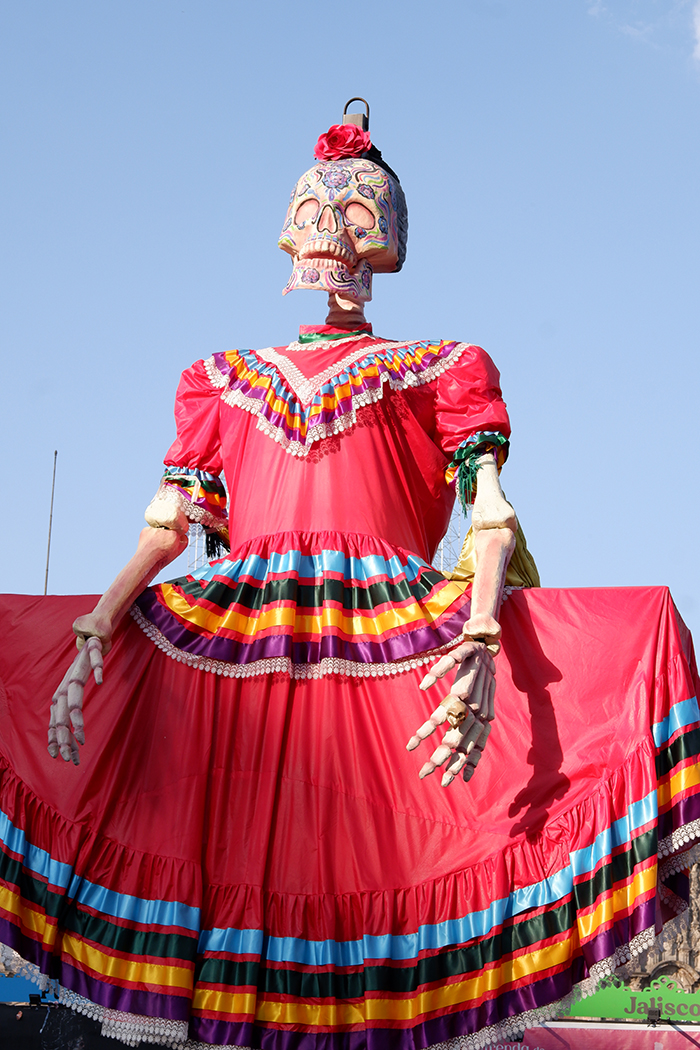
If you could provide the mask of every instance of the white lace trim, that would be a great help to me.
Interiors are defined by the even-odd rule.
[[[665,880],[672,875],[689,868],[700,860],[700,843],[696,843],[689,849],[670,856],[665,854],[665,859],[659,864],[658,877],[658,884],[659,894],[666,905],[678,915],[687,911],[689,906],[687,901],[680,897],[665,884]],[[690,834],[697,839],[698,835],[697,820],[679,830],[678,834],[683,836],[682,842],[690,841]],[[665,843],[673,837],[669,836]]]
[[[666,857],[676,853],[685,845],[689,844],[696,839],[700,839],[700,820],[695,820],[683,826],[679,829],[673,832],[659,843],[658,851],[660,856]]]
[[[207,1044],[188,1039],[183,1045],[183,1050],[251,1050],[246,1047],[241,1047],[236,1044]],[[177,1044],[179,1050],[180,1044]]]
[[[57,982],[53,981],[46,975],[40,972],[37,966],[26,961],[15,951],[0,941],[0,963],[8,974],[25,978],[37,985],[42,993],[53,992],[58,994],[59,986]]]
[[[61,1003],[102,1023],[102,1034],[130,1046],[137,1046],[142,1042],[161,1045],[180,1050],[251,1050],[246,1047],[226,1047],[192,1040],[187,1037],[187,1023],[121,1012],[102,1007],[63,987],[40,972],[37,966],[28,962],[12,949],[0,943],[0,961],[8,972],[28,978],[43,991],[55,991]],[[535,1028],[556,1017],[575,1003],[593,994],[601,980],[657,943],[661,944],[668,926],[668,922],[657,937],[653,927],[641,932],[626,945],[618,947],[610,957],[595,964],[590,968],[589,977],[578,983],[571,992],[554,1003],[525,1012],[467,1036],[462,1036],[430,1046],[426,1050],[483,1050],[497,1042],[517,1041],[524,1030]],[[657,886],[662,894],[670,892],[662,883],[662,879],[696,862],[700,857],[700,842],[689,850],[663,861],[659,867]],[[695,821],[668,836],[664,843],[669,843],[675,834],[683,843],[699,836]]]
[[[0,942],[0,960],[8,973],[27,979],[38,986],[42,993],[54,993],[60,1003],[78,1013],[102,1023],[101,1035],[115,1039],[126,1045],[137,1047],[143,1042],[181,1048],[189,1044],[187,1022],[127,1013],[103,1007],[62,986],[42,973],[36,965],[25,960],[14,950]]]
[[[410,370],[402,377],[395,377],[388,371],[381,371],[379,375],[380,384],[377,388],[362,391],[351,395],[351,409],[330,423],[320,423],[308,428],[304,442],[289,438],[281,428],[262,417],[262,403],[259,399],[247,397],[240,389],[230,389],[228,378],[220,371],[212,357],[203,362],[210,381],[215,388],[222,390],[221,399],[232,407],[237,407],[255,416],[257,428],[282,446],[285,451],[294,456],[306,457],[315,442],[341,433],[355,424],[358,409],[383,399],[385,385],[396,391],[429,383],[453,366],[472,344],[457,343],[445,358],[426,368],[418,375]],[[390,347],[406,347],[417,344],[388,342],[366,347],[345,359],[349,362]],[[322,374],[326,382],[335,375],[341,375],[343,362],[339,362]],[[309,384],[316,380],[307,380],[292,362],[288,362],[289,370],[298,374],[304,384]],[[277,354],[272,347],[256,353],[261,360],[266,360],[265,355]],[[291,381],[276,362],[271,362],[280,368],[280,372],[291,385]],[[281,360],[289,361],[280,355]]]
[[[256,355],[263,360],[273,364],[285,379],[304,407],[308,405],[320,390],[330,379],[341,374],[350,366],[365,357],[383,350],[405,345],[397,342],[384,342],[353,350],[351,354],[332,364],[322,372],[310,378],[306,377],[292,360],[285,355],[273,348],[256,351]],[[302,349],[298,344],[291,344],[287,350]]]
[[[171,484],[162,481],[154,499],[161,499],[173,503],[181,509],[190,521],[223,533],[227,531],[227,521],[215,515],[210,511],[194,503],[178,489]]]
[[[436,656],[453,648],[461,642],[464,636],[463,631],[444,645],[400,662],[378,663],[368,664],[335,658],[325,658],[316,664],[296,664],[288,657],[265,658],[243,665],[204,657],[181,650],[168,640],[135,604],[130,610],[130,614],[151,641],[169,657],[196,669],[234,678],[245,678],[276,673],[283,673],[296,680],[305,679],[320,679],[331,675],[369,678],[400,675],[434,661]]]
[[[349,342],[354,342],[363,339],[372,339],[376,338],[371,331],[366,331],[331,340],[327,339],[320,339],[307,343],[303,343],[299,340],[294,341],[287,346],[288,351],[302,351],[302,352],[320,349],[324,346],[337,345],[344,345]]]
[[[700,860],[700,843],[697,843],[688,850],[668,857],[660,863],[658,874],[659,879],[664,880],[673,874],[679,873],[683,870],[688,868]]]

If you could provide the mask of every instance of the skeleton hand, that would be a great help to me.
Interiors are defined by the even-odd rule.
[[[176,507],[175,528],[147,527],[141,531],[137,551],[101,598],[92,612],[77,618],[73,624],[79,655],[72,664],[52,698],[48,751],[53,759],[60,753],[64,761],[79,764],[78,744],[84,744],[82,705],[84,689],[92,670],[97,684],[102,682],[103,656],[111,649],[113,632],[125,615],[135,599],[162,568],[176,558],[187,546],[187,519]]]
[[[449,786],[460,771],[467,782],[474,772],[491,730],[490,722],[494,719],[495,664],[491,653],[484,642],[468,640],[438,661],[423,679],[420,688],[426,690],[459,664],[460,666],[449,693],[430,717],[408,741],[407,750],[413,750],[440,726],[448,723],[449,727],[443,739],[419,773],[421,779],[434,772],[436,768],[449,762],[441,780],[443,788]]]
[[[91,636],[84,640],[80,652],[71,665],[55,693],[52,699],[50,721],[48,733],[48,751],[53,759],[60,753],[65,762],[71,761],[77,766],[79,762],[78,743],[84,744],[84,732],[82,708],[84,688],[93,671],[96,684],[101,684],[103,668],[103,645],[99,637]]]

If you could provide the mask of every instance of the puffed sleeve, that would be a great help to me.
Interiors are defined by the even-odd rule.
[[[446,473],[448,483],[457,482],[458,491],[465,508],[471,503],[477,475],[476,460],[485,452],[493,449],[500,470],[507,457],[511,428],[506,406],[501,393],[499,372],[490,357],[481,347],[471,345],[466,347],[457,361],[440,376],[437,383],[436,408],[436,437],[441,450],[450,460]]]
[[[220,390],[211,385],[204,362],[199,361],[182,373],[176,396],[175,415],[177,434],[176,439],[164,458],[165,470],[156,497],[177,503],[191,522],[202,524],[208,533],[220,536],[225,544],[228,537],[226,505],[226,490],[221,477],[223,468],[219,429]]]

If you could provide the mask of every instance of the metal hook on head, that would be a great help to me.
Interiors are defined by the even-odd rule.
[[[345,124],[353,124],[359,127],[364,131],[369,131],[369,126],[370,108],[368,103],[364,98],[358,97],[353,97],[344,105],[342,123]],[[366,114],[356,113],[348,114],[347,111],[349,106],[356,101],[363,103],[366,108]]]

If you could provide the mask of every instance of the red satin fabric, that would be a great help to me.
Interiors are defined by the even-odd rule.
[[[508,437],[510,429],[506,407],[501,396],[498,371],[484,350],[469,346],[454,365],[430,383],[385,394],[381,400],[362,408],[352,429],[319,442],[305,459],[282,453],[280,446],[259,428],[253,415],[224,403],[200,361],[183,373],[175,402],[178,437],[164,458],[167,465],[196,468],[217,474],[224,468],[228,487],[231,548],[235,549],[253,537],[284,532],[353,532],[376,536],[430,561],[446,529],[455,494],[444,483],[445,470],[458,444],[479,431],[499,431]],[[281,349],[307,377],[319,374],[349,351],[333,344],[322,348],[294,352]],[[368,349],[377,340],[367,339]]]
[[[290,681],[284,674],[241,681],[193,670],[166,657],[130,622],[121,630],[106,665],[104,686],[89,686],[85,706],[86,742],[78,769],[50,759],[46,751],[46,725],[51,694],[72,654],[70,622],[93,603],[90,597],[39,598],[8,596],[0,604],[1,657],[0,752],[41,806],[61,814],[77,839],[102,842],[101,883],[127,893],[139,892],[139,854],[161,857],[164,876],[190,888],[181,900],[198,897],[202,886],[245,886],[250,900],[265,890],[282,895],[339,895],[421,885],[451,872],[466,871],[518,845],[512,861],[512,888],[532,883],[534,835],[545,833],[548,866],[557,871],[568,852],[567,813],[587,800],[594,806],[597,788],[649,740],[649,724],[661,718],[669,698],[695,695],[687,639],[665,588],[524,591],[512,595],[503,608],[503,650],[498,659],[495,729],[476,775],[468,787],[459,781],[443,791],[436,776],[421,783],[416,776],[429,748],[407,754],[404,743],[441,698],[441,686],[426,694],[417,689],[420,671],[391,678]],[[35,844],[57,856],[54,827],[47,815]],[[111,871],[108,842],[133,854],[132,866]]]

